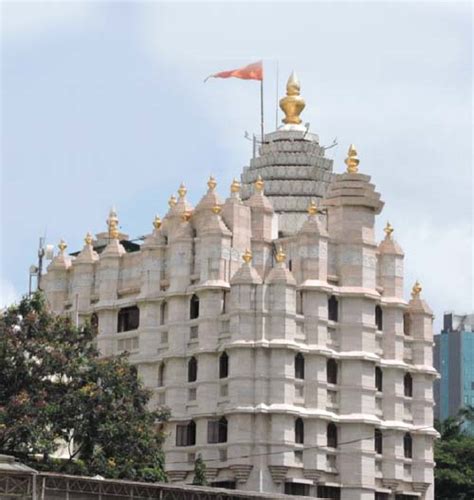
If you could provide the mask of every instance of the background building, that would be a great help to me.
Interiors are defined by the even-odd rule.
[[[440,335],[435,335],[434,364],[442,378],[435,381],[435,418],[443,420],[451,416],[456,416],[461,408],[469,405],[474,407],[474,314],[462,315],[451,312],[444,314],[443,329]]]
[[[104,356],[128,351],[146,385],[154,391],[153,404],[165,404],[172,409],[165,442],[167,475],[175,482],[191,482],[194,459],[199,452],[206,463],[209,480],[216,485],[255,491],[282,492],[345,500],[433,500],[433,419],[432,312],[421,297],[421,286],[416,282],[409,302],[403,296],[403,251],[393,238],[393,228],[387,223],[383,240],[377,243],[373,224],[384,206],[369,176],[358,172],[359,160],[354,146],[349,148],[346,173],[334,174],[317,137],[301,124],[300,114],[304,106],[297,78],[292,74],[280,105],[285,114],[284,126],[266,135],[258,156],[242,174],[242,184],[235,180],[225,201],[218,196],[216,179],[209,178],[207,192],[194,209],[187,200],[185,185],[181,185],[163,220],[156,216],[153,230],[140,247],[134,247],[120,231],[116,212],[109,213],[107,233],[86,237],[84,248],[73,259],[65,253],[65,243],[49,267],[43,286],[54,311],[73,315],[79,322],[89,318],[98,324],[98,345]]]

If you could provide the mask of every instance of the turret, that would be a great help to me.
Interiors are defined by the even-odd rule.
[[[71,259],[64,253],[67,246],[63,239],[58,245],[59,250],[59,254],[54,257],[47,269],[47,274],[44,280],[44,288],[50,307],[55,313],[59,314],[64,312],[64,304],[68,297],[68,289],[69,271],[71,264]]]

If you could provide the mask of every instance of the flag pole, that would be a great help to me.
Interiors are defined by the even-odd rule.
[[[262,78],[260,81],[260,91],[261,117],[261,141],[263,144],[264,140],[264,111],[263,92],[263,76],[262,74]]]

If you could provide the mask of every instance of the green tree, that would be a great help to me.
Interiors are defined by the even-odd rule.
[[[457,417],[451,417],[442,422],[438,422],[436,426],[441,436],[435,444],[435,491],[437,500],[470,500],[474,498],[474,437],[466,431],[466,424],[474,422],[474,408],[468,407],[462,409]]]
[[[206,466],[200,454],[199,453],[195,460],[194,467],[194,476],[192,484],[195,485],[204,486],[209,485],[205,474],[206,470]]]
[[[128,363],[126,355],[110,358],[100,358],[94,343],[95,333],[89,324],[76,328],[68,318],[53,315],[47,310],[43,296],[38,293],[1,313],[0,318],[0,452],[14,455],[38,468],[91,475],[99,474],[105,477],[152,481],[165,481],[161,425],[168,417],[167,410],[150,411],[148,407],[150,393],[142,387],[135,368]],[[59,443],[66,445],[68,457],[64,460],[53,460],[49,457],[58,447]]]

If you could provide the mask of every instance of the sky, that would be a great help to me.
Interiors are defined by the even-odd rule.
[[[376,225],[378,240],[388,219],[395,228],[394,236],[405,251],[406,298],[416,278],[423,284],[423,295],[436,314],[435,330],[440,328],[443,311],[473,312],[472,42],[472,4],[468,2],[358,2],[174,2],[68,1],[56,2],[2,2],[1,7],[0,136],[1,192],[0,307],[12,302],[28,291],[28,267],[35,263],[39,237],[45,235],[47,243],[56,244],[64,237],[71,252],[82,247],[85,232],[102,232],[110,206],[116,206],[122,230],[134,238],[151,232],[153,216],[166,214],[168,199],[183,180],[188,189],[188,197],[195,205],[204,193],[210,173],[217,177],[219,193],[226,198],[232,177],[238,176],[251,157],[251,144],[243,134],[260,130],[258,81],[203,79],[210,74],[264,60],[265,130],[274,131],[277,83],[281,98],[287,77],[293,69],[298,73],[306,106],[302,118],[327,146],[337,137],[338,146],[326,152],[334,161],[334,172],[343,172],[348,144],[356,144],[361,161],[359,170],[371,176],[386,205]]]

